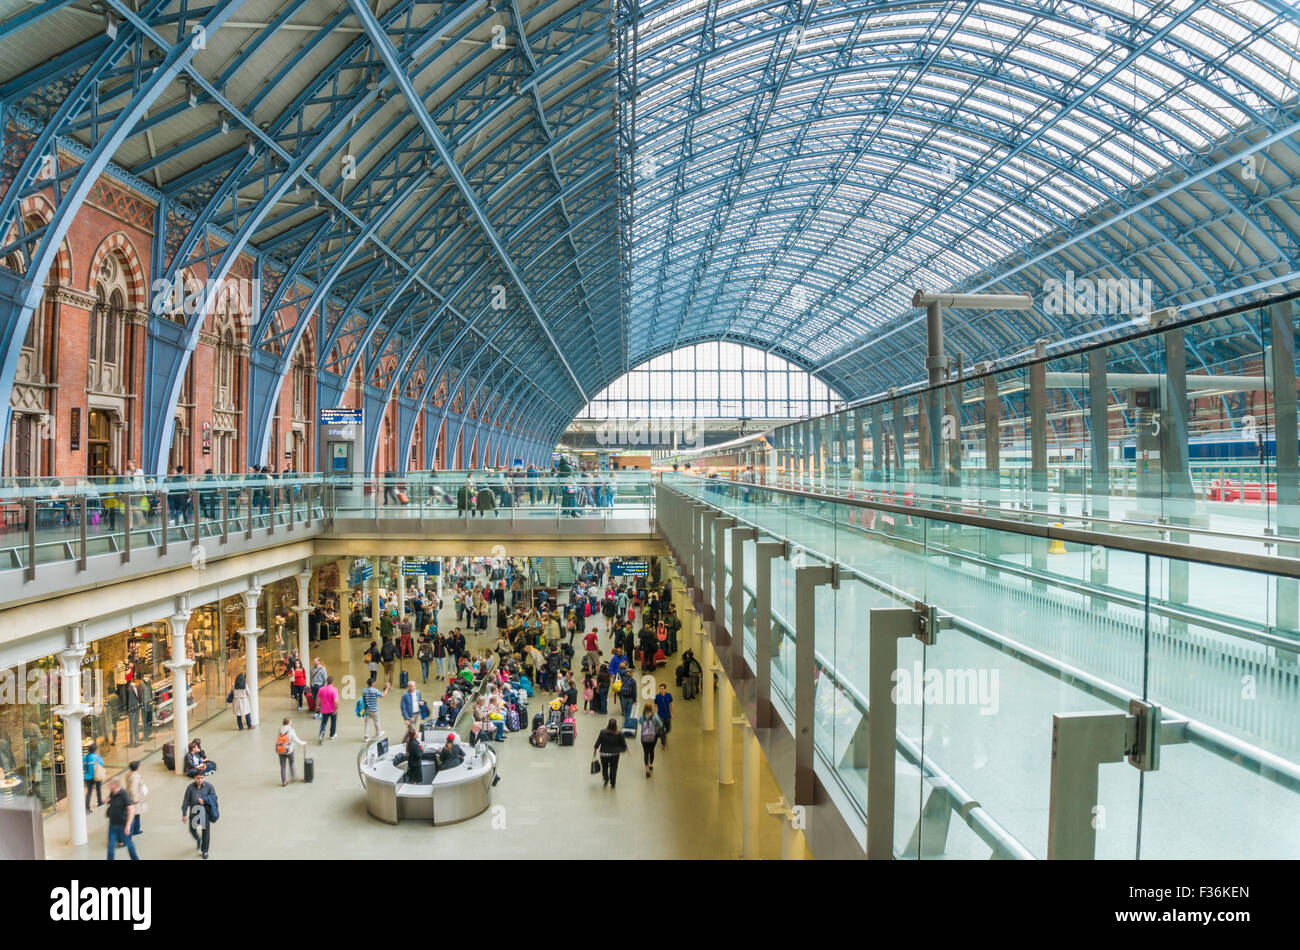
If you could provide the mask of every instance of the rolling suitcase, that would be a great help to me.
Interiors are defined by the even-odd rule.
[[[531,730],[534,732],[545,723],[545,718],[543,714],[539,712],[533,716],[531,724]]]
[[[306,691],[306,703],[309,711],[314,713],[316,710],[316,701],[315,692],[309,687]]]
[[[174,742],[170,741],[163,744],[162,753],[163,763],[168,771],[175,772]]]
[[[637,736],[639,727],[639,718],[634,714],[628,716],[625,720],[621,731],[624,736],[629,738],[633,738]]]
[[[576,723],[571,717],[562,723],[560,728],[559,737],[561,746],[573,746],[576,738]]]
[[[305,758],[303,764],[303,781],[310,784],[314,778],[314,759],[310,758]]]
[[[407,671],[401,670],[399,677],[399,685],[401,689],[405,689],[407,687],[409,680],[409,675]]]

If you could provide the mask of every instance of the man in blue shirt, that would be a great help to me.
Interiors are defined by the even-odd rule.
[[[621,650],[616,647],[609,662],[609,672],[611,677],[617,676],[626,661],[626,657],[622,655]]]
[[[657,693],[654,699],[657,713],[663,725],[659,735],[662,747],[666,749],[667,737],[671,727],[673,695],[667,691],[665,683],[659,683]]]
[[[378,707],[379,700],[385,696],[392,684],[387,682],[382,692],[375,686],[375,678],[371,676],[362,694],[362,700],[364,712],[363,731],[363,742],[368,741],[370,725],[373,721],[375,728],[375,737],[378,738],[382,731],[380,723]]]

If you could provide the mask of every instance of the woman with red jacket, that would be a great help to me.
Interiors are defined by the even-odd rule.
[[[290,672],[291,679],[292,696],[296,700],[298,709],[302,710],[307,681],[306,672],[300,660],[294,659],[292,663],[292,668]]]

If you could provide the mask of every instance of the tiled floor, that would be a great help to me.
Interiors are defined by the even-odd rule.
[[[669,674],[666,680],[677,698],[669,749],[657,751],[654,777],[645,779],[639,744],[622,761],[617,790],[608,790],[589,772],[590,750],[604,718],[578,713],[578,743],[573,747],[531,748],[522,731],[497,746],[501,781],[494,790],[494,807],[472,820],[441,828],[410,821],[393,827],[368,816],[354,761],[361,746],[361,724],[346,702],[337,740],[316,745],[316,723],[308,712],[297,713],[282,681],[261,691],[262,722],[254,732],[238,732],[228,712],[197,730],[209,755],[219,766],[213,782],[220,796],[221,817],[213,829],[212,858],[411,858],[443,854],[533,858],[740,858],[741,848],[740,731],[735,735],[735,784],[717,784],[717,736],[700,730],[700,702],[682,702]],[[150,791],[148,810],[137,846],[145,859],[198,859],[194,845],[179,815],[186,780],[166,772],[156,755],[142,765]],[[309,745],[297,755],[300,770],[303,753],[315,759],[315,781],[281,787],[274,738],[285,714]],[[67,846],[67,818],[60,813],[46,823],[47,856],[55,859],[103,857],[107,833],[103,809],[88,817],[90,844],[76,848]],[[338,682],[340,675],[364,676],[363,641],[353,639],[351,667],[339,670],[337,640],[326,643],[321,654]],[[762,809],[761,853],[764,858],[780,857],[780,825]],[[395,686],[381,705],[381,719],[390,730],[400,724],[400,693]],[[775,802],[780,796],[771,774],[762,768],[761,802]],[[455,625],[454,610],[444,611],[442,629]],[[491,645],[486,638],[471,638],[470,650]],[[431,682],[425,694],[431,699],[442,691]],[[419,663],[407,662],[418,678]],[[540,709],[540,695],[530,709]]]

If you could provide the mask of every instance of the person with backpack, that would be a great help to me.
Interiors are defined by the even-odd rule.
[[[437,678],[442,679],[446,673],[446,659],[449,649],[448,642],[450,637],[445,637],[435,630],[431,637],[431,644],[437,672]]]
[[[372,722],[375,728],[375,737],[378,738],[382,732],[379,715],[378,703],[387,693],[391,687],[391,682],[387,682],[382,692],[375,686],[375,678],[370,678],[359,702],[364,719],[363,724],[363,743],[369,740],[369,728]]]
[[[88,815],[94,811],[89,804],[92,792],[96,795],[97,801],[96,807],[103,806],[102,784],[105,779],[105,765],[96,743],[92,743],[87,750],[83,758],[83,776],[85,784],[85,808]]]
[[[282,787],[286,786],[289,781],[296,778],[294,763],[295,744],[305,746],[307,742],[298,737],[291,724],[291,720],[285,717],[276,739],[276,750],[279,760]],[[288,771],[288,779],[286,779],[286,764]]]
[[[187,826],[203,859],[208,859],[209,855],[211,825],[219,818],[218,802],[216,790],[206,779],[204,773],[199,772],[194,775],[193,780],[186,788],[181,807],[181,819]]]
[[[380,659],[380,652],[376,641],[372,640],[364,655],[366,661],[369,674],[369,679],[374,680],[378,678],[379,665]]]
[[[380,657],[383,663],[386,682],[392,682],[393,676],[393,667],[397,657],[397,648],[390,636],[384,636],[380,651]]]
[[[639,722],[639,731],[647,777],[651,776],[654,767],[655,745],[663,734],[663,722],[655,711],[655,705],[645,702]]]
[[[611,687],[612,678],[608,664],[602,663],[596,675],[596,704],[595,711],[599,714],[608,714],[608,697]]]
[[[418,652],[418,659],[420,663],[422,672],[422,683],[427,684],[430,666],[430,664],[434,659],[434,648],[431,642],[432,638],[426,634],[421,634]]]
[[[623,717],[625,721],[633,716],[638,687],[637,679],[630,667],[621,677],[619,696]]]
[[[592,754],[598,757],[604,787],[616,787],[619,756],[628,751],[626,740],[620,730],[616,719],[610,718],[605,729],[598,734]]]

